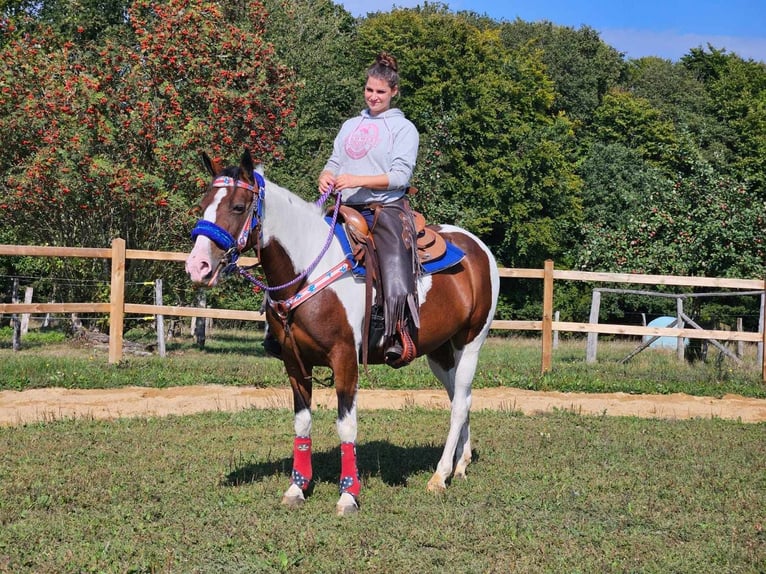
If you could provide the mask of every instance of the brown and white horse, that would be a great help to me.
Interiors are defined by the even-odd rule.
[[[355,447],[357,436],[357,390],[366,301],[364,280],[351,273],[342,244],[333,236],[322,206],[304,200],[258,174],[247,149],[238,166],[222,167],[203,154],[203,159],[213,178],[201,203],[202,217],[192,235],[196,243],[186,261],[186,270],[194,284],[214,285],[221,269],[232,271],[238,254],[254,247],[258,252],[268,294],[267,318],[270,331],[283,345],[282,357],[294,396],[294,458],[291,482],[281,501],[288,506],[301,506],[311,479],[312,367],[325,366],[332,370],[338,402],[337,429],[341,443],[340,497],[337,504],[338,515],[358,511],[360,490]],[[471,387],[481,348],[487,336],[495,312],[500,282],[496,263],[488,248],[474,235],[453,225],[435,227],[445,238],[464,252],[464,259],[445,271],[419,277],[420,325],[417,342],[418,355],[425,355],[432,371],[444,385],[451,401],[450,427],[443,453],[427,486],[429,490],[444,490],[449,476],[464,478],[471,456],[469,417]],[[383,363],[382,353],[370,352],[370,364]]]

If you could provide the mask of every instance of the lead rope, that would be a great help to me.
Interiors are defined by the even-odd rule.
[[[250,267],[237,267],[237,272],[254,285],[268,293],[290,287],[305,279],[316,267],[324,256],[332,243],[342,198],[340,194],[336,194],[336,199],[329,233],[326,241],[322,249],[319,254],[311,264],[301,273],[293,279],[286,283],[276,286],[270,286],[253,275],[249,272]],[[321,206],[333,192],[332,187],[315,202],[316,206]]]

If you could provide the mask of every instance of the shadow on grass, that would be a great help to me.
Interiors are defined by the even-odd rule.
[[[434,471],[443,450],[442,446],[432,445],[398,446],[386,441],[374,441],[357,445],[357,455],[359,470],[362,477],[377,476],[388,486],[398,486],[405,485],[409,476],[426,471]],[[223,486],[238,486],[259,481],[266,477],[281,475],[288,477],[292,468],[292,457],[277,460],[244,464],[230,472],[223,480]],[[340,448],[334,448],[328,451],[314,452],[312,457],[314,477],[323,481],[338,482],[340,478]],[[474,455],[474,461],[478,458]]]
[[[222,346],[219,341],[214,340],[206,343],[202,348],[195,344],[183,341],[166,343],[166,350],[169,352],[180,352],[188,350],[193,350],[204,355],[233,355],[256,356],[266,358],[270,357],[265,352],[260,341],[239,341],[235,343],[228,343]]]

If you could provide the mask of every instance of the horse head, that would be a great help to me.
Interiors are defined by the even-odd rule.
[[[194,283],[211,286],[217,283],[220,272],[235,264],[240,254],[252,247],[257,239],[257,228],[259,224],[259,211],[265,184],[261,175],[257,173],[250,152],[246,148],[238,166],[225,167],[202,152],[202,161],[213,178],[200,205],[202,216],[192,231],[194,246],[186,262],[186,271]]]

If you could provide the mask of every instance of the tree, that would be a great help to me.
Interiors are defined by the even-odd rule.
[[[352,16],[341,7],[330,0],[267,0],[263,3],[268,13],[264,38],[275,47],[275,54],[283,65],[294,71],[299,88],[296,93],[294,123],[286,127],[280,142],[283,153],[279,160],[266,166],[269,177],[305,197],[312,198],[317,195],[317,177],[331,152],[334,138],[341,124],[349,115],[358,113],[362,104],[362,65],[355,50],[354,40],[356,24]]]
[[[663,169],[669,174],[676,173],[682,162],[681,144],[674,123],[647,100],[624,90],[614,89],[604,96],[601,106],[596,110],[590,132],[592,140],[603,143],[618,143],[638,151],[642,158]]]
[[[277,62],[272,47],[263,41],[265,14],[258,1],[247,4],[246,19],[232,21],[218,3],[204,0],[174,0],[161,4],[138,0],[131,7],[126,25],[103,36],[98,42],[74,42],[58,35],[48,26],[25,24],[22,34],[11,21],[6,21],[0,80],[0,136],[5,144],[0,152],[0,168],[6,179],[0,191],[0,210],[5,224],[14,228],[17,241],[44,244],[104,247],[116,236],[124,237],[129,248],[174,249],[186,243],[192,221],[188,214],[205,182],[198,158],[202,148],[222,157],[237,157],[246,144],[257,158],[279,157],[279,141],[291,118],[294,97],[291,71]]]
[[[681,63],[703,83],[713,102],[713,113],[717,122],[727,127],[726,138],[722,141],[731,156],[728,162],[731,175],[747,182],[747,186],[757,198],[766,199],[766,64],[750,60],[746,61],[734,54],[708,46],[708,51],[698,47],[682,58]]]
[[[673,123],[682,149],[677,166],[679,171],[686,173],[689,166],[695,159],[700,158],[723,173],[729,172],[732,155],[726,142],[732,139],[731,128],[716,118],[714,102],[702,81],[690,70],[681,63],[654,57],[647,57],[628,62],[628,75],[623,87],[632,94],[649,102],[662,116]]]
[[[32,30],[40,24],[50,27],[58,37],[82,44],[97,40],[111,28],[125,26],[130,0],[3,0],[0,5],[3,17],[14,20],[16,24],[23,27],[27,22]]]
[[[556,92],[553,109],[582,124],[589,125],[594,112],[610,89],[619,84],[625,74],[625,63],[622,56],[618,51],[601,40],[598,33],[592,28],[584,25],[578,29],[556,25],[548,21],[526,22],[519,19],[512,22],[502,23],[501,40],[510,51],[537,51],[545,67],[546,75],[553,81]]]
[[[743,185],[717,173],[707,165],[699,163],[690,176],[649,188],[646,193],[634,195],[625,207],[625,217],[615,215],[611,224],[602,218],[584,225],[584,239],[578,266],[589,270],[699,276],[761,278],[766,270],[766,246],[762,231],[766,226],[766,205],[762,202],[753,202],[751,195]]]
[[[555,94],[541,63],[533,54],[511,52],[502,45],[499,28],[479,27],[463,16],[451,14],[439,5],[370,16],[359,27],[360,51],[370,59],[377,50],[387,49],[399,57],[402,94],[400,106],[421,131],[421,149],[415,179],[421,195],[415,199],[431,221],[454,222],[482,236],[505,266],[540,265],[545,258],[562,254],[570,233],[565,232],[579,220],[579,181],[574,172],[571,123],[551,110]]]

